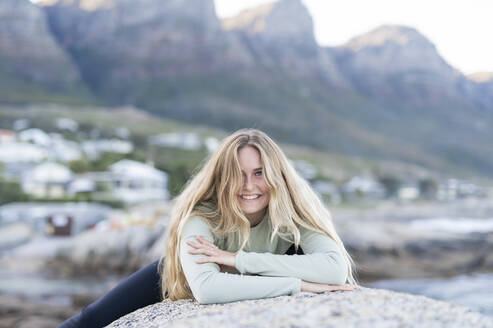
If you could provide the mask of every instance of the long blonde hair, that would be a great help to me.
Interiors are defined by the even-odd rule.
[[[273,230],[270,238],[278,236],[295,244],[296,250],[300,242],[300,231],[296,225],[325,234],[332,238],[340,248],[348,269],[348,283],[355,283],[353,272],[354,263],[345,248],[333,225],[330,213],[304,179],[298,175],[278,145],[263,132],[253,129],[242,129],[225,138],[217,151],[213,153],[199,172],[189,180],[183,191],[176,199],[172,210],[166,238],[166,250],[159,263],[163,299],[168,298],[175,300],[193,297],[181,265],[179,256],[182,231],[188,218],[194,215],[198,215],[206,219],[214,235],[222,238],[238,233],[242,251],[248,242],[250,230],[250,223],[240,209],[237,198],[242,186],[242,174],[238,159],[238,150],[248,145],[253,147],[259,151],[263,163],[265,180],[270,189],[269,214]],[[204,204],[212,204],[212,206],[200,206]]]

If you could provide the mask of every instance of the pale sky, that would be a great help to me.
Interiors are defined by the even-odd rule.
[[[341,0],[337,1],[327,0],[302,0],[314,19],[315,36],[320,45],[338,46],[344,43],[354,36],[365,33],[383,24],[393,24],[406,25],[415,28],[429,39],[436,46],[439,53],[450,64],[464,73],[468,74],[480,71],[488,71],[493,72],[493,0]],[[216,10],[219,17],[226,17],[234,15],[243,9],[271,1],[265,0],[215,0]]]

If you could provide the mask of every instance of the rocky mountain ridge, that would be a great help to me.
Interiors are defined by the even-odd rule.
[[[394,99],[397,103],[405,99],[408,105],[420,106],[427,105],[443,105],[442,101],[457,100],[466,103],[464,94],[460,89],[460,85],[467,82],[466,78],[443,59],[439,54],[434,44],[416,30],[405,26],[387,25],[377,28],[363,35],[357,36],[338,49],[339,64],[347,76],[350,76],[352,83],[360,92],[372,98],[385,102]]]
[[[300,0],[282,0],[241,13],[236,17],[220,21],[215,13],[213,0],[176,0],[163,2],[156,0],[43,0],[38,8],[25,0],[15,0],[45,12],[50,31],[57,41],[60,53],[67,54],[83,84],[98,102],[108,105],[135,105],[158,115],[188,122],[199,122],[231,130],[247,126],[262,128],[281,141],[299,143],[352,155],[393,158],[439,169],[444,161],[456,163],[458,170],[492,172],[492,150],[478,141],[493,137],[486,127],[493,124],[493,95],[488,83],[471,81],[444,61],[430,41],[412,28],[396,26],[381,27],[340,47],[326,48],[318,46],[314,38],[312,18]],[[44,83],[22,74],[20,69],[15,73],[22,80],[41,87]],[[16,7],[20,12],[16,15],[28,21],[30,15],[23,15],[24,9]],[[22,101],[29,102],[31,94],[27,91]],[[0,96],[2,102],[19,103]],[[46,96],[46,101],[61,101]],[[0,35],[9,29],[3,25]],[[26,31],[19,28],[16,33],[20,35]]]

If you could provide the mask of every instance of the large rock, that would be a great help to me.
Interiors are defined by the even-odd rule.
[[[73,237],[49,238],[35,239],[28,243],[1,254],[2,266],[12,271],[32,273],[48,271],[62,277],[79,277],[83,275],[95,276],[118,275],[128,275],[148,264],[158,260],[164,250],[162,239],[165,230],[164,225],[158,224],[152,228],[135,226],[121,231],[116,230],[108,231],[89,230]]]
[[[93,275],[122,274],[129,274],[158,259],[146,256],[150,248],[155,242],[164,232],[163,227],[159,228],[151,229],[143,227],[133,227],[123,231],[95,231],[84,233],[74,238],[73,242],[64,246],[57,250],[55,255],[51,258],[47,259],[46,266],[62,276],[75,277],[82,274]]]
[[[337,292],[318,295],[307,293],[302,293],[292,296],[284,296],[268,299],[244,301],[218,305],[201,305],[192,300],[166,301],[140,309],[112,323],[108,327],[221,327],[319,327],[404,327],[493,327],[493,321],[482,315],[455,304],[437,301],[421,296],[417,296],[376,289],[362,288],[352,292]]]

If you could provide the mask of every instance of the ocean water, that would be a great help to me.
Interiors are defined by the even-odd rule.
[[[477,233],[486,233],[493,232],[493,218],[475,218],[459,217],[455,218],[447,217],[433,217],[435,218],[413,220],[409,222],[410,227],[415,229],[429,231],[436,231],[462,234]]]
[[[493,274],[489,273],[482,274],[463,275],[451,278],[421,279],[394,279],[382,280],[367,284],[368,287],[381,288],[418,295],[426,296],[434,299],[452,302],[464,306],[488,316],[493,317]]]

